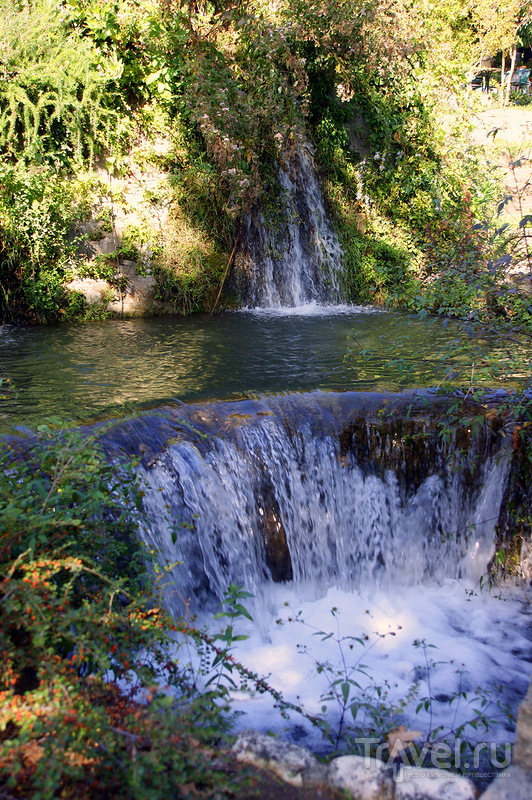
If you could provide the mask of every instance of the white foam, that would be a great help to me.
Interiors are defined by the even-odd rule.
[[[235,655],[248,669],[267,677],[269,685],[282,692],[287,701],[302,706],[309,715],[321,714],[322,696],[328,689],[327,678],[342,677],[344,659],[350,670],[350,677],[376,698],[374,686],[385,690],[384,702],[395,708],[418,681],[416,696],[401,713],[389,717],[388,729],[401,722],[425,734],[441,724],[448,731],[474,717],[474,707],[479,701],[477,687],[488,692],[491,701],[486,710],[496,721],[488,731],[468,729],[468,739],[504,743],[514,739],[508,719],[496,706],[497,700],[510,704],[514,711],[530,679],[531,644],[527,634],[531,611],[515,591],[501,598],[478,590],[461,581],[449,580],[442,586],[422,586],[402,587],[396,591],[372,591],[359,594],[332,589],[322,599],[300,603],[290,588],[277,587],[278,610],[267,619],[262,618],[259,626],[242,621],[237,630],[250,637],[237,645]],[[292,711],[289,724],[281,715],[269,694],[246,695],[237,691],[233,696],[233,708],[242,713],[238,727],[290,732],[305,730],[304,743],[319,749],[323,744],[320,733]],[[338,723],[339,707],[331,702],[325,715],[333,726]],[[416,708],[421,698],[432,696],[432,714]],[[345,636],[368,637],[364,645],[344,639],[341,646],[334,640]],[[448,697],[465,690],[468,697],[449,704]],[[328,662],[336,674],[318,670],[319,662]],[[412,644],[416,640],[424,640],[429,647],[425,650]],[[427,678],[425,656],[434,663]],[[325,639],[318,631],[332,633],[333,637]]]
[[[373,306],[360,306],[344,304],[336,305],[328,305],[315,302],[311,302],[297,306],[289,306],[245,308],[239,310],[238,313],[244,313],[268,317],[305,316],[311,317],[322,316],[334,316],[356,314],[373,314],[386,312],[384,309]]]

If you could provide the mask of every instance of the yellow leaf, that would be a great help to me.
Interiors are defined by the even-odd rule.
[[[402,725],[388,733],[387,739],[389,752],[391,757],[398,755],[401,751],[405,750],[409,743],[414,741],[422,735],[419,731],[408,730]]]

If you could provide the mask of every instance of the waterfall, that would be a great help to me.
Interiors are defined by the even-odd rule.
[[[338,276],[341,264],[341,247],[328,219],[323,195],[318,182],[311,147],[307,142],[290,153],[286,153],[278,172],[278,199],[276,208],[267,212],[261,207],[244,217],[242,243],[235,261],[233,287],[247,307],[297,307],[312,303],[336,304],[341,300]]]
[[[507,474],[506,440],[487,421],[476,430],[461,426],[445,437],[438,436],[438,421],[446,420],[441,410],[419,406],[414,395],[338,394],[317,392],[263,399],[179,406],[160,415],[133,420],[113,432],[114,446],[131,449],[141,441],[143,479],[146,485],[145,506],[151,524],[143,531],[147,542],[159,551],[165,564],[175,564],[167,591],[167,603],[176,614],[182,613],[185,603],[193,608],[208,607],[221,599],[228,585],[235,582],[261,597],[277,582],[289,582],[316,597],[334,586],[347,590],[379,586],[385,588],[464,577],[476,580],[484,571],[493,552],[494,532]]]

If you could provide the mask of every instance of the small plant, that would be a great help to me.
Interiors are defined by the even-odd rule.
[[[415,710],[418,715],[422,710],[427,716],[428,731],[424,736],[424,747],[429,751],[444,743],[453,745],[456,740],[460,740],[460,754],[468,750],[472,751],[477,743],[473,738],[467,738],[466,733],[474,735],[478,732],[487,732],[502,719],[511,721],[514,717],[508,706],[492,696],[486,689],[479,687],[468,693],[463,688],[465,670],[451,661],[435,661],[429,654],[429,649],[435,649],[435,645],[427,644],[426,640],[414,640],[413,646],[423,652],[423,661],[422,670],[429,694],[419,699]],[[434,698],[431,682],[435,668],[442,665],[452,667],[459,678],[458,688],[445,699],[447,703],[454,706],[454,714],[450,725],[434,725]],[[459,709],[464,701],[471,710],[471,717],[457,725]]]
[[[313,631],[313,635],[332,644],[338,660],[315,660],[307,645],[298,645],[299,652],[310,657],[314,661],[316,672],[325,678],[326,688],[320,699],[324,704],[321,708],[322,716],[311,720],[317,725],[336,751],[353,747],[354,738],[361,735],[382,737],[385,731],[393,727],[400,709],[407,704],[404,700],[397,708],[388,700],[389,686],[376,684],[368,673],[368,667],[361,661],[383,638],[396,635],[396,631],[390,631],[384,634],[376,634],[372,642],[367,634],[356,636],[340,634],[338,609],[334,606],[330,612],[336,623],[336,633],[319,630],[302,619],[301,612],[294,613],[287,621],[301,624]],[[327,715],[330,705],[335,709],[335,721],[331,722]],[[361,654],[353,659],[356,644],[364,649]]]
[[[432,763],[431,759],[447,757],[439,766],[459,771],[467,766],[462,758],[468,754],[476,757],[478,749],[485,746],[476,739],[477,733],[486,733],[502,721],[513,721],[513,715],[508,705],[480,686],[467,693],[464,688],[464,669],[451,661],[436,661],[428,654],[436,647],[423,640],[415,640],[412,645],[423,653],[423,664],[416,668],[416,677],[405,696],[395,701],[391,701],[391,687],[388,683],[377,684],[363,661],[371,650],[384,638],[397,635],[401,626],[384,634],[376,633],[372,638],[364,633],[358,636],[344,635],[339,631],[338,608],[331,608],[331,614],[336,624],[336,632],[318,630],[304,621],[300,612],[290,614],[287,621],[300,624],[313,631],[312,635],[334,646],[335,657],[325,660],[315,658],[307,645],[298,645],[299,652],[311,658],[317,674],[325,679],[325,689],[320,697],[323,703],[320,716],[305,715],[320,730],[335,752],[349,752],[419,766]],[[458,687],[444,701],[455,709],[450,724],[437,724],[434,705],[442,699],[433,692],[432,675],[437,668],[451,668],[458,676]],[[406,730],[404,720],[415,721],[423,731]],[[469,707],[470,714],[464,721],[463,703]],[[423,683],[427,688],[427,695],[419,696]]]

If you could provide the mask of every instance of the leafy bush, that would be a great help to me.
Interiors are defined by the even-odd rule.
[[[78,212],[78,208],[68,182],[59,180],[54,170],[49,167],[27,169],[21,165],[10,166],[0,164],[0,317],[3,321],[20,318],[32,321],[50,322],[60,318],[68,305],[67,294],[63,286],[66,267],[73,255],[73,247],[67,244],[67,235]]]
[[[177,662],[172,656],[167,631],[176,626],[155,603],[158,597],[150,592],[149,556],[135,536],[140,494],[131,466],[111,467],[94,438],[41,426],[37,434],[25,443],[2,444],[0,454],[0,596],[2,620],[0,639],[2,662],[0,673],[0,788],[7,796],[41,798],[87,798],[91,797],[140,798],[223,795],[228,788],[225,776],[213,769],[207,743],[218,740],[226,724],[212,692],[191,698]],[[163,678],[174,689],[170,696],[157,686]]]
[[[110,140],[111,127],[116,127],[117,116],[109,101],[110,83],[119,77],[122,67],[116,59],[102,57],[88,39],[81,38],[70,26],[71,19],[67,7],[59,7],[51,0],[20,4],[9,0],[0,0],[0,39],[2,46],[0,93],[0,146],[5,154],[22,158],[32,163],[68,164],[91,156]]]

